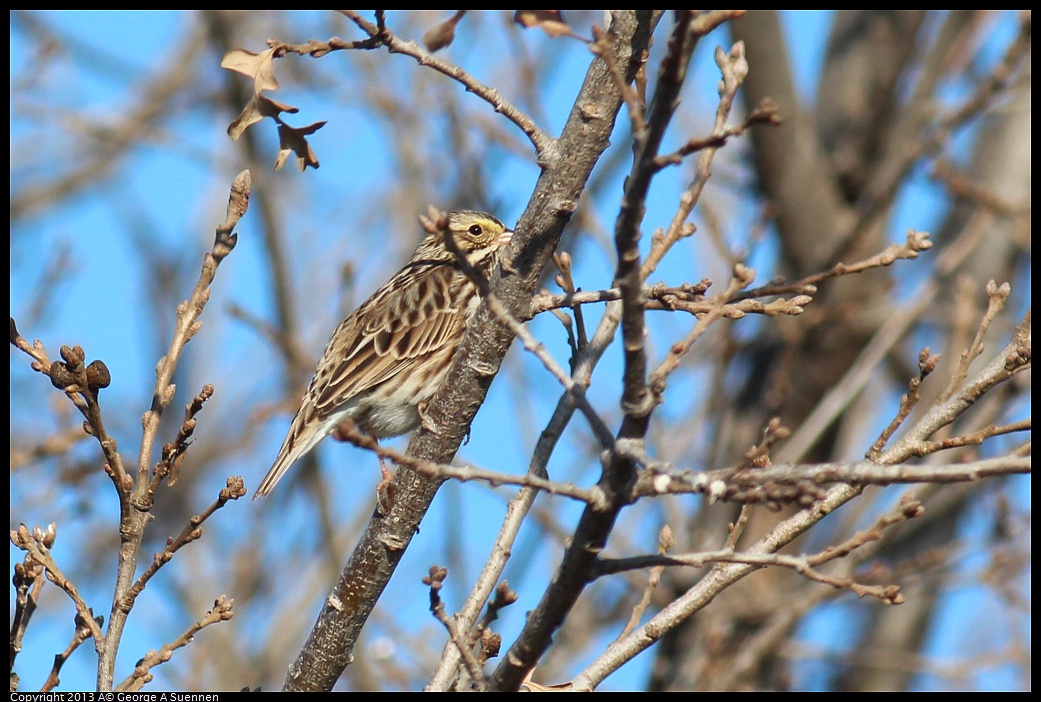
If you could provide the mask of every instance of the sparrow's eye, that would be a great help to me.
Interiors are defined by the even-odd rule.
[[[468,232],[471,235],[476,237],[482,234],[483,230],[482,226],[478,224],[474,224],[469,227]]]

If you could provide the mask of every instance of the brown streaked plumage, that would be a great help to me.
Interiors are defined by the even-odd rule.
[[[496,217],[482,212],[463,210],[441,216],[405,266],[341,323],[333,333],[275,461],[253,497],[267,496],[292,465],[345,420],[352,420],[358,428],[377,439],[408,433],[420,425],[419,407],[433,395],[449,367],[469,319],[480,300],[476,287],[461,269],[457,258],[445,243],[446,233],[450,233],[472,266],[488,276],[501,246],[513,235]]]

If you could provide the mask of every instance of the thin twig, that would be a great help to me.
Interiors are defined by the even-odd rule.
[[[486,680],[481,666],[474,656],[470,646],[451,617],[447,615],[443,602],[439,595],[440,590],[447,575],[447,569],[436,565],[430,568],[429,575],[423,578],[423,582],[429,586],[430,610],[437,620],[445,627],[451,641],[461,656],[468,673],[472,681],[472,688],[476,691],[485,691],[487,686]]]
[[[635,492],[640,495],[697,493],[709,495],[714,501],[742,501],[757,497],[754,501],[789,501],[784,497],[792,493],[781,488],[792,486],[802,489],[818,488],[829,483],[842,483],[860,485],[881,485],[927,483],[941,484],[979,481],[983,478],[1031,473],[1031,456],[1006,455],[998,457],[953,464],[923,464],[901,463],[881,465],[873,461],[841,462],[814,464],[777,464],[762,468],[724,469],[704,472],[685,470],[662,473],[648,473],[641,475]],[[1014,431],[1030,431],[1029,419],[1015,425]],[[996,435],[992,430],[987,436]]]
[[[603,505],[605,498],[602,491],[595,487],[586,489],[567,483],[556,482],[530,472],[520,476],[478,468],[471,465],[461,466],[434,463],[420,459],[380,444],[369,435],[361,432],[350,423],[344,423],[337,427],[333,435],[337,439],[371,451],[383,458],[387,458],[399,465],[406,465],[427,476],[439,479],[453,479],[461,482],[478,481],[485,482],[492,486],[511,485],[530,488],[552,494],[565,496],[592,505]]]
[[[341,12],[365,32],[376,42],[375,46],[357,46],[348,48],[364,48],[368,49],[386,46],[391,53],[400,53],[414,58],[420,65],[429,67],[461,83],[466,89],[487,102],[498,112],[515,124],[529,139],[535,148],[539,162],[548,163],[556,159],[556,141],[543,132],[530,117],[505,98],[495,89],[484,84],[462,69],[428,52],[415,42],[401,40],[380,23],[373,24],[364,19],[355,10],[341,10]],[[290,50],[292,46],[279,44],[280,47]]]
[[[898,604],[904,601],[897,585],[878,586],[862,585],[849,578],[839,578],[828,575],[815,568],[814,558],[807,556],[794,556],[773,553],[765,554],[743,553],[725,549],[716,551],[673,555],[653,555],[614,559],[602,559],[596,575],[601,576],[650,567],[671,566],[686,566],[701,567],[710,563],[730,563],[751,565],[756,567],[779,566],[793,569],[808,578],[841,589],[848,589],[859,597],[869,596],[878,598],[889,604]]]
[[[200,619],[194,623],[174,641],[163,646],[157,651],[151,650],[141,659],[135,667],[133,673],[115,687],[114,692],[136,692],[153,679],[150,669],[172,659],[174,651],[191,643],[198,632],[211,625],[224,621],[230,620],[234,615],[234,600],[222,595],[215,600],[213,607]]]

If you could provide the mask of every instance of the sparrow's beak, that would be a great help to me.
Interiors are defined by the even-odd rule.
[[[504,246],[508,244],[511,240],[514,234],[515,233],[511,230],[506,229],[498,238],[498,242],[500,246]]]

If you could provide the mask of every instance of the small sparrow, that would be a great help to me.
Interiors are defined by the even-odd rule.
[[[514,234],[498,218],[482,212],[461,209],[424,222],[429,233],[403,268],[338,325],[332,335],[276,459],[253,497],[268,495],[290,467],[347,419],[376,440],[408,433],[421,424],[421,408],[431,399],[449,368],[469,320],[481,301],[477,288],[460,266],[460,260],[445,242],[450,235],[471,266],[486,277],[490,275],[501,249]],[[383,467],[385,480],[390,475]]]

